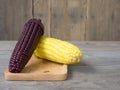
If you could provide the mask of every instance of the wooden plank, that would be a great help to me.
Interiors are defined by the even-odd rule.
[[[51,36],[57,38],[65,40],[85,40],[85,29],[86,13],[86,0],[51,0],[51,24],[50,28],[51,32]]]
[[[5,28],[5,23],[4,25],[5,21],[4,18],[5,20],[5,14],[4,16],[5,10],[5,2],[6,1],[2,0],[0,2],[0,32],[1,36],[0,34],[0,40],[4,38],[2,37],[6,37],[2,35],[5,35],[6,31],[4,30]]]
[[[87,7],[87,15],[86,30],[86,40],[120,40],[120,26],[119,28],[120,24],[119,26],[120,22],[120,1],[118,0],[96,0],[98,1],[94,0],[88,0]]]
[[[45,27],[45,34],[46,36],[50,36],[50,0],[33,0],[33,14],[34,18],[38,18],[42,19],[42,21]]]
[[[9,50],[13,50],[15,46],[17,41],[0,41],[0,47],[3,47],[1,48],[0,49],[0,51]]]
[[[66,80],[67,76],[67,65],[55,63],[50,61],[45,60],[38,58],[33,55],[26,66],[25,67],[22,71],[21,73],[13,73],[9,72],[8,68],[6,69],[4,73],[6,81],[7,80],[20,80],[18,81],[22,80],[26,81],[27,80]]]
[[[27,20],[32,17],[32,0],[11,0],[13,1],[9,0],[0,0],[0,35],[1,33],[0,38],[0,40],[17,40],[20,35],[21,31],[22,33],[23,26],[26,21]]]

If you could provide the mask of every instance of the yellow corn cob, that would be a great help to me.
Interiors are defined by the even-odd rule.
[[[40,40],[37,47],[36,48],[34,52],[34,54],[38,57],[52,61],[59,63],[70,64],[74,64],[80,62],[82,58],[82,54],[83,54],[81,50],[77,47],[65,41],[60,40],[53,38],[42,36],[40,39]]]

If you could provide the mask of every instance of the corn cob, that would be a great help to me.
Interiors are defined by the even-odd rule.
[[[53,38],[42,36],[41,38],[40,36],[40,40],[38,44],[38,45],[35,50],[34,53],[37,57],[45,59],[59,63],[70,64],[74,64],[80,62],[82,58],[82,54],[83,54],[81,50],[77,47],[65,41],[60,40]]]
[[[36,48],[37,45],[39,41],[39,38],[42,34],[43,36],[44,30],[44,28],[42,22],[41,24],[41,20],[34,19],[30,19],[25,25],[22,33],[15,47],[10,59],[9,66],[9,71],[15,73],[21,72],[22,70],[25,66],[29,60],[33,53],[35,48]]]

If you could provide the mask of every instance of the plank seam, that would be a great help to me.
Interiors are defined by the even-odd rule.
[[[87,34],[86,36],[87,33],[86,30],[87,32],[87,23],[89,11],[89,2],[91,1],[87,0],[86,1],[86,11],[85,24],[85,31],[84,38],[86,42],[87,38]]]
[[[52,14],[51,16],[52,12],[52,0],[49,0],[49,15],[50,19],[49,17],[50,21],[49,19],[49,25],[50,37],[52,37],[51,27],[52,23],[51,21],[52,19]]]
[[[34,0],[32,0],[32,18],[34,18]]]
[[[48,29],[49,35],[47,36],[51,37],[51,0],[49,0],[48,3],[49,7],[48,5],[49,11],[49,31]]]

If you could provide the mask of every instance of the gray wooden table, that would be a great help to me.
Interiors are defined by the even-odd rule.
[[[70,42],[81,48],[84,52],[84,57],[80,64],[72,65],[69,66],[69,70],[68,79],[65,81],[6,81],[4,78],[4,73],[3,75],[4,70],[8,65],[10,56],[15,45],[16,41],[1,41],[0,44],[0,90],[120,90],[120,42],[115,41],[113,42],[97,42]]]

